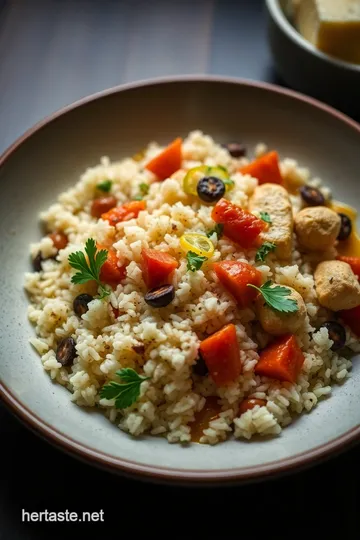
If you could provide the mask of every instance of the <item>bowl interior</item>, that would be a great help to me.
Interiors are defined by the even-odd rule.
[[[332,398],[321,402],[311,414],[300,417],[277,438],[247,442],[231,441],[212,447],[193,444],[187,447],[168,444],[164,439],[147,437],[136,441],[113,426],[100,413],[83,410],[70,402],[70,395],[64,388],[52,384],[48,375],[43,371],[39,358],[27,341],[34,331],[27,320],[27,299],[23,290],[24,272],[29,270],[29,243],[39,238],[38,213],[54,202],[57,194],[74,184],[86,167],[96,164],[103,155],[118,159],[135,153],[152,139],[164,143],[179,135],[184,136],[192,129],[200,129],[222,142],[241,140],[251,149],[259,140],[280,151],[281,156],[294,157],[333,189],[334,197],[352,205],[359,200],[360,130],[323,108],[318,108],[287,93],[277,92],[266,87],[228,81],[187,79],[150,84],[111,93],[85,103],[57,117],[27,138],[10,154],[1,167],[0,176],[3,189],[0,205],[2,308],[0,312],[0,377],[5,395],[22,410],[22,414],[32,416],[42,430],[52,430],[52,436],[67,442],[80,452],[130,470],[144,470],[167,476],[230,478],[250,471],[259,474],[276,461],[275,469],[284,466],[296,456],[328,444],[358,427],[360,423],[360,364],[354,360],[353,376],[342,386],[335,387]]]

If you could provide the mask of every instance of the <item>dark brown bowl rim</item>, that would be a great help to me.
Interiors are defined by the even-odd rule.
[[[0,382],[0,395],[11,411],[36,432],[63,450],[97,466],[116,472],[132,475],[136,475],[153,480],[186,483],[213,483],[236,482],[254,480],[264,477],[269,477],[285,473],[297,468],[302,468],[343,450],[360,439],[360,424],[342,435],[310,450],[302,452],[288,458],[270,462],[262,465],[225,469],[196,470],[169,468],[142,464],[128,460],[115,457],[102,451],[98,451],[82,443],[76,441],[50,425],[35,414],[16,397],[7,386]],[[118,86],[91,95],[62,108],[36,124],[16,140],[0,157],[0,168],[13,152],[34,133],[57,118],[73,109],[109,95],[141,87],[182,82],[208,82],[234,84],[266,90],[306,103],[331,115],[349,126],[360,134],[360,125],[356,122],[333,108],[305,95],[267,83],[236,78],[206,75],[184,75],[142,80]]]

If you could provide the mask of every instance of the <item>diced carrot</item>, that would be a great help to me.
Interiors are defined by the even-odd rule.
[[[359,337],[360,337],[360,306],[347,310],[339,311],[338,313],[340,317],[347,326],[351,329],[353,333]]]
[[[145,165],[145,168],[152,172],[161,180],[168,178],[176,171],[181,168],[182,156],[182,138],[176,138],[173,142],[168,145],[160,154],[153,158],[150,162]]]
[[[240,415],[244,413],[249,410],[253,409],[256,406],[264,406],[266,405],[266,401],[261,399],[249,398],[248,399],[244,399],[240,404],[239,409],[239,413]]]
[[[240,357],[239,346],[236,334],[236,330],[234,324],[229,324],[217,332],[202,341],[200,345],[200,353],[205,362],[211,376],[217,386],[226,386],[234,382],[241,373],[242,369]]]
[[[93,200],[91,207],[91,214],[93,217],[100,218],[104,213],[108,212],[115,207],[116,207],[117,201],[115,197],[113,196],[108,196],[104,197],[100,197]]]
[[[215,222],[223,224],[223,233],[232,240],[245,248],[249,248],[255,245],[258,237],[261,232],[267,228],[267,224],[262,220],[225,199],[220,199],[213,209],[212,212],[212,217]]]
[[[107,259],[101,268],[100,273],[100,279],[101,281],[114,287],[124,279],[126,272],[126,266],[118,266],[118,259],[114,250],[106,248],[106,247],[98,243],[97,244],[97,249],[99,250],[104,249],[108,251]]]
[[[354,274],[359,278],[360,278],[360,259],[359,257],[347,256],[338,256],[337,259],[338,260],[345,262],[349,264]]]
[[[149,288],[157,287],[165,283],[169,278],[169,276],[179,265],[178,261],[173,257],[167,253],[152,249],[142,248],[142,259],[141,263],[142,269],[142,273],[144,281]]]
[[[213,265],[214,270],[222,285],[233,295],[238,303],[240,308],[246,308],[254,301],[258,293],[254,288],[247,286],[250,284],[260,287],[262,279],[261,273],[254,267],[244,262],[236,261],[228,261],[227,260],[218,262]]]
[[[260,358],[255,368],[255,374],[265,376],[283,381],[295,383],[301,370],[304,360],[304,356],[300,348],[297,343],[294,335],[285,335],[277,339],[260,353]]]
[[[68,238],[63,232],[59,231],[55,231],[55,232],[48,235],[49,237],[53,242],[54,247],[59,250],[63,249],[67,246],[68,242]]]
[[[115,226],[117,223],[135,218],[137,218],[139,213],[147,207],[145,201],[131,201],[120,206],[113,208],[107,212],[103,213],[101,216],[102,219],[108,221],[110,225]]]
[[[260,157],[255,160],[249,164],[239,169],[242,174],[248,174],[255,178],[257,178],[260,185],[264,183],[269,183],[282,184],[283,180],[279,166],[279,157],[277,151],[272,151]]]

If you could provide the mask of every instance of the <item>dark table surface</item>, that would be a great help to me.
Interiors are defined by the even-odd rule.
[[[279,83],[274,71],[267,44],[262,0],[0,0],[0,153],[30,126],[55,110],[84,96],[118,84],[161,75],[206,73],[236,76]],[[214,533],[221,527],[222,537],[228,532],[239,535],[250,529],[254,538],[271,533],[280,538],[287,538],[296,530],[321,536],[339,531],[343,538],[356,538],[357,508],[360,452],[356,448],[304,472],[261,484],[227,488],[189,489],[153,485],[117,477],[95,469],[60,452],[22,426],[4,407],[0,406],[1,473],[0,480],[0,540],[43,538],[56,534],[61,524],[21,522],[22,511],[83,511],[104,511],[103,527],[111,527],[112,536],[125,534],[135,536],[144,531],[158,536],[189,537]],[[81,534],[86,527],[83,523],[76,526],[76,534]],[[69,537],[76,537],[73,524]],[[169,522],[169,528],[164,526],[164,515]],[[288,518],[290,529],[284,526]]]

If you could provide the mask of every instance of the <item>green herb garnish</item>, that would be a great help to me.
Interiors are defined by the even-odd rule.
[[[140,193],[144,196],[148,194],[150,186],[146,183],[140,183],[139,187],[140,191]]]
[[[209,231],[206,235],[209,239],[214,233],[216,234],[218,239],[220,239],[223,233],[224,225],[221,223],[217,223],[214,228]]]
[[[260,247],[257,252],[255,257],[255,261],[258,262],[264,262],[266,257],[268,254],[276,249],[276,244],[275,244],[271,242],[264,242]]]
[[[198,255],[192,251],[188,251],[186,256],[187,260],[187,270],[194,272],[200,269],[203,263],[207,261],[208,259],[207,257]]]
[[[71,282],[77,284],[83,284],[94,279],[100,288],[100,298],[103,298],[111,293],[106,289],[104,284],[100,280],[100,271],[108,256],[108,251],[103,249],[98,251],[97,249],[95,239],[89,238],[85,245],[85,252],[87,256],[87,259],[82,251],[75,252],[69,255],[68,260],[70,266],[79,271],[71,277]]]
[[[221,179],[223,183],[227,186],[232,187],[235,185],[235,182],[231,179],[230,178],[226,179],[223,178]]]
[[[299,309],[297,302],[293,298],[288,298],[291,293],[290,289],[285,287],[276,285],[275,287],[272,287],[273,283],[269,280],[260,287],[258,287],[252,284],[249,284],[246,286],[254,288],[259,291],[262,295],[266,303],[269,307],[275,311],[286,313],[293,313],[298,311]]]
[[[262,212],[261,210],[260,215],[260,219],[269,224],[272,224],[272,221],[270,216],[268,212]]]
[[[96,185],[97,189],[98,189],[104,192],[110,192],[112,185],[112,181],[110,180],[106,180]]]
[[[146,196],[148,193],[150,188],[149,184],[145,183],[140,183],[139,187],[140,193],[134,197],[134,200],[142,200],[144,196]]]
[[[140,394],[140,387],[142,382],[150,378],[139,375],[133,368],[124,368],[117,371],[116,375],[124,382],[120,383],[112,381],[103,386],[100,392],[100,397],[107,399],[115,399],[115,407],[119,409],[124,409],[130,406],[135,402],[136,402]]]

